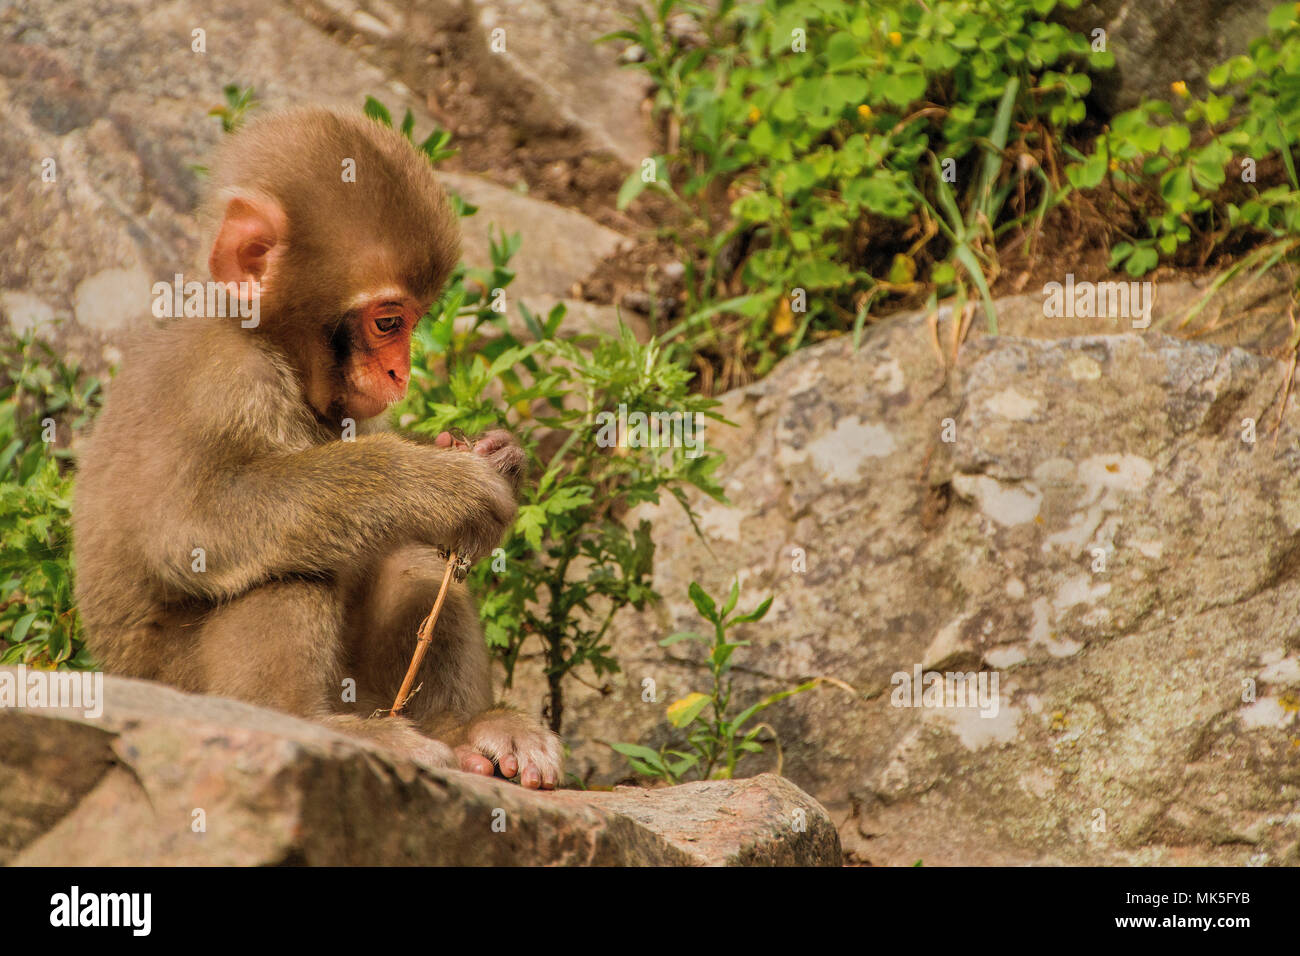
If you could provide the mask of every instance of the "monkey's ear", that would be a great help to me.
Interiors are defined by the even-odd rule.
[[[272,200],[237,197],[229,201],[211,250],[209,266],[213,279],[220,282],[267,281],[283,248],[288,223],[283,209]]]

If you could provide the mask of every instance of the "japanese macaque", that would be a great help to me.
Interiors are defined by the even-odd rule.
[[[488,657],[473,604],[463,584],[453,582],[404,717],[372,717],[391,707],[443,577],[442,548],[476,561],[497,545],[513,519],[524,454],[506,432],[490,432],[464,451],[445,434],[426,444],[385,432],[383,414],[408,388],[411,333],[458,261],[459,236],[453,213],[427,162],[402,136],[369,120],[314,108],[269,115],[228,138],[213,171],[209,215],[211,280],[255,299],[257,323],[216,317],[182,317],[150,331],[124,351],[123,365],[81,458],[73,514],[78,599],[90,649],[110,672],[163,681],[185,690],[238,698],[329,723],[424,763],[517,779],[525,788],[555,788],[562,764],[559,739],[533,718],[492,704]]]

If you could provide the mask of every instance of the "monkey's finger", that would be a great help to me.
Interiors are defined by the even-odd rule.
[[[459,439],[450,432],[446,431],[439,433],[434,440],[435,447],[461,449],[469,449],[470,445],[466,442]]]
[[[513,443],[508,433],[501,431],[494,431],[482,436],[474,446],[474,450],[478,455],[487,456]]]
[[[508,753],[501,756],[499,761],[499,765],[502,775],[508,779],[513,779],[519,771],[518,761],[514,754]]]
[[[492,776],[495,771],[492,761],[471,747],[464,746],[455,748],[461,771],[487,776]]]
[[[544,763],[535,766],[531,765],[527,766],[521,776],[521,784],[530,789],[552,790],[556,789],[557,781],[556,769],[552,766]]]
[[[527,762],[521,775],[521,782],[524,786],[534,789],[552,790],[556,788],[558,767],[540,754],[535,754],[532,760]],[[533,783],[524,783],[525,780],[536,781]]]

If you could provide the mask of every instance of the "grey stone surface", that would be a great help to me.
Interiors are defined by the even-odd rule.
[[[843,338],[801,351],[756,385],[725,395],[723,411],[739,428],[713,428],[709,439],[728,454],[720,473],[733,507],[699,501],[703,541],[694,535],[675,502],[648,510],[658,548],[654,579],[666,602],[642,614],[625,610],[614,626],[613,653],[625,666],[605,694],[571,683],[564,730],[575,772],[594,782],[618,780],[628,768],[602,741],[668,739],[664,705],[704,686],[699,651],[655,642],[700,623],[685,593],[692,579],[721,594],[737,573],[744,607],[775,594],[769,617],[738,632],[753,645],[736,653],[738,703],[819,674],[847,681],[857,694],[830,687],[803,694],[764,712],[779,735],[786,774],[829,808],[848,850],[877,863],[1300,863],[1300,575],[1300,458],[1294,394],[1273,447],[1286,366],[1246,351],[1133,333],[1058,338],[971,337],[954,369],[940,366],[921,316],[903,316],[872,328],[858,353]],[[925,670],[998,674],[1000,703],[995,716],[967,707],[893,707],[893,674]],[[529,660],[513,692],[534,707],[544,690]],[[774,767],[775,751],[741,762],[742,774]],[[660,704],[641,701],[646,678],[654,680]],[[795,548],[806,553],[806,572],[796,570]],[[1242,438],[1253,419],[1255,442]]]
[[[428,770],[321,726],[235,701],[186,694],[149,682],[107,677],[104,683],[104,713],[93,720],[78,710],[0,708],[0,862],[27,865],[840,865],[837,831],[821,806],[788,781],[772,776],[652,790],[541,793],[525,791],[513,784],[457,772]]]
[[[633,168],[654,151],[643,103],[649,94],[649,84],[642,73],[618,68],[616,45],[592,46],[596,38],[627,25],[620,15],[642,6],[635,0],[471,0],[488,44],[487,55],[504,62],[523,87],[541,91],[541,101],[561,119],[579,128],[596,146],[608,150]],[[492,43],[496,29],[505,49],[493,53]],[[490,71],[502,68],[489,60],[484,64]]]
[[[433,122],[404,86],[283,4],[233,0],[215,8],[188,0],[160,6],[145,0],[52,0],[40,4],[0,5],[0,192],[6,197],[0,219],[0,308],[3,320],[16,329],[57,323],[64,351],[92,361],[102,357],[100,348],[127,324],[148,318],[151,283],[195,270],[201,255],[194,211],[203,184],[194,167],[205,162],[222,133],[207,111],[221,103],[223,85],[254,86],[265,109],[310,102],[358,112],[367,94],[376,95],[397,112],[411,105],[421,131]],[[448,184],[480,207],[479,213],[463,222],[467,262],[486,267],[489,229],[523,233],[525,243],[516,258],[515,296],[562,297],[622,238],[576,212],[518,194],[470,175],[447,174]],[[192,50],[192,31],[204,30],[205,53]],[[56,179],[42,181],[49,159]]]
[[[1277,4],[1271,0],[1239,0],[1227,4],[1221,0],[1102,0],[1082,3],[1076,11],[1057,10],[1064,23],[1090,37],[1096,27],[1107,30],[1107,48],[1116,55],[1116,69],[1098,77],[1093,91],[1100,105],[1110,113],[1133,107],[1144,97],[1170,99],[1170,84],[1180,79],[1201,96],[1205,91],[1204,77],[1212,67],[1235,55],[1247,52],[1250,41],[1266,32],[1266,15]]]

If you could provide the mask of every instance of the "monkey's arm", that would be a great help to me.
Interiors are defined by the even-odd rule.
[[[157,542],[155,565],[163,579],[187,592],[218,599],[243,593],[258,582],[287,574],[331,574],[365,556],[409,542],[452,548],[474,561],[497,544],[517,509],[510,484],[485,458],[412,443],[390,434],[374,434],[349,442],[335,442],[301,451],[255,458],[236,469],[214,471],[191,485],[193,500],[186,522],[150,537]],[[203,549],[203,571],[192,557],[195,548]]]

